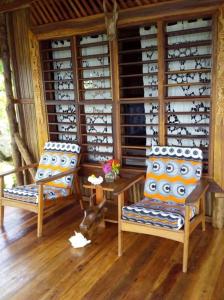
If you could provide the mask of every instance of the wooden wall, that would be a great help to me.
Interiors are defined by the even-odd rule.
[[[19,118],[21,126],[21,134],[25,141],[32,156],[34,161],[37,161],[39,157],[38,145],[37,132],[37,125],[35,109],[33,98],[33,84],[32,80],[31,67],[30,52],[28,35],[29,23],[29,12],[24,9],[15,11],[8,15],[8,19],[10,31],[10,38],[11,50],[12,64],[14,77],[15,91],[15,95],[18,99],[18,104],[16,104]]]
[[[11,44],[15,79],[15,84],[17,92],[17,97],[21,99],[33,99],[33,87],[31,71],[31,64],[28,35],[29,23],[29,15],[27,10],[23,9],[10,13],[9,20],[11,39]],[[217,52],[216,54],[218,63],[216,74],[214,74],[217,80],[213,81],[215,89],[213,89],[214,96],[213,99],[213,124],[214,124],[213,128],[215,140],[214,145],[214,178],[221,187],[224,188],[224,175],[223,171],[224,163],[224,87],[224,18],[224,8],[223,6],[219,8],[218,27]],[[23,121],[23,126],[22,131],[30,151],[34,158],[38,159],[38,143],[37,126],[39,126],[39,133],[43,129],[36,119],[34,103],[27,102],[26,105],[23,100],[22,104],[18,104],[21,121]],[[59,27],[56,34],[59,35],[60,29]]]

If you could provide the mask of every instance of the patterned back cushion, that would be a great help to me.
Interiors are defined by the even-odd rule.
[[[78,155],[80,152],[80,146],[73,144],[69,143],[53,142],[47,142],[44,147],[44,151],[41,156],[40,161],[37,172],[35,178],[36,181],[45,178],[49,177],[76,167],[78,159]],[[73,175],[69,175],[59,179],[52,182],[47,183],[47,185],[64,188],[70,188],[73,180]]]
[[[195,148],[188,148],[161,146],[153,146],[149,152],[149,157],[147,160],[147,173],[143,196],[163,201],[170,201],[183,204],[185,200],[195,187],[198,181],[200,180],[202,172],[202,150]]]

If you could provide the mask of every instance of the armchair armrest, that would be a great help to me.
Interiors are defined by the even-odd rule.
[[[188,205],[189,205],[198,201],[202,195],[206,192],[208,188],[210,183],[209,183],[208,179],[204,179],[204,178],[200,180],[196,187],[190,194],[186,199],[185,204]]]
[[[60,178],[62,178],[68,175],[78,173],[78,172],[80,168],[76,168],[72,169],[67,170],[69,171],[62,172],[58,174],[45,178],[42,179],[35,182],[38,185],[43,185],[47,183],[51,182]]]
[[[141,181],[145,180],[145,173],[144,173],[137,175],[131,179],[133,180],[129,181],[131,182],[122,186],[118,186],[120,187],[113,192],[113,193],[116,197],[117,196],[122,193],[126,191],[135,184]]]
[[[3,173],[0,173],[0,177],[4,177],[11,174],[23,171],[24,170],[32,168],[36,168],[38,165],[38,163],[34,163],[29,165],[28,165],[14,169],[11,170]]]

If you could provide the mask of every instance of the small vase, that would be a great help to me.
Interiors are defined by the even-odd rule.
[[[117,174],[113,172],[112,172],[105,174],[105,181],[108,182],[114,182],[116,180]]]

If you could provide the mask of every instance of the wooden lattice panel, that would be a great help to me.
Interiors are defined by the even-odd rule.
[[[158,144],[158,61],[157,28],[155,24],[149,24],[151,25],[134,27],[126,29],[120,29],[118,38],[119,50],[120,81],[121,125],[122,160],[124,165],[144,166],[146,155],[146,150],[147,146]]]

